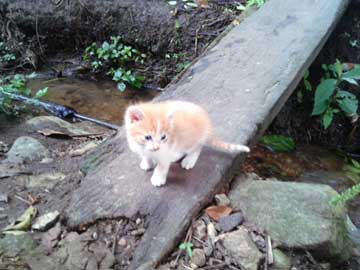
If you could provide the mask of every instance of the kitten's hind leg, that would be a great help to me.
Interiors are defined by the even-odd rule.
[[[186,155],[183,159],[181,163],[181,167],[187,170],[192,169],[195,165],[198,159],[201,152],[202,147],[200,146],[198,147],[197,147],[192,151]]]
[[[153,160],[147,157],[143,156],[141,156],[141,160],[142,159],[140,164],[140,168],[147,171],[153,169],[155,165]]]

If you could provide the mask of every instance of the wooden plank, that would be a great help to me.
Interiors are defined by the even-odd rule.
[[[244,144],[256,141],[256,137],[264,131],[300,81],[304,71],[309,66],[320,50],[346,8],[348,1],[338,0],[314,0],[294,1],[270,0],[261,9],[238,25],[192,67],[179,82],[169,87],[157,100],[177,99],[190,101],[200,104],[208,110],[216,128],[216,133],[228,141]],[[120,131],[119,135],[100,150],[97,156],[91,158],[100,160],[97,168],[88,174],[78,190],[74,192],[67,214],[69,225],[74,226],[104,218],[124,216],[130,217],[138,213],[146,215],[148,227],[140,245],[135,252],[131,269],[149,269],[171,251],[190,222],[193,216],[209,203],[213,196],[231,177],[241,158],[224,154],[208,149],[204,150],[197,165],[190,171],[184,171],[176,164],[171,168],[170,177],[166,186],[161,188],[154,188],[149,181],[151,174],[138,169],[139,160],[126,146],[124,132]]]

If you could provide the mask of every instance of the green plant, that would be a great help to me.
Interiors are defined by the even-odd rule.
[[[180,62],[182,63],[178,63],[176,66],[176,72],[179,73],[184,70],[188,68],[189,67],[191,63],[189,62]]]
[[[331,204],[332,205],[336,207],[337,205],[346,203],[348,201],[352,199],[357,195],[360,194],[360,183],[357,184],[349,188],[337,195],[332,198],[330,202]]]
[[[110,75],[114,81],[118,83],[117,87],[120,91],[124,91],[126,87],[125,83],[137,88],[141,88],[143,85],[144,77],[135,75],[133,71],[125,69],[129,64],[139,62],[143,65],[146,55],[140,52],[134,48],[126,45],[121,42],[121,38],[118,36],[110,36],[110,42],[104,41],[99,48],[96,43],[93,43],[85,49],[85,52],[83,57],[84,61],[90,63],[93,72],[101,72],[106,71],[106,74]]]
[[[334,114],[342,112],[351,117],[352,116],[356,115],[358,107],[358,100],[356,96],[348,91],[342,90],[345,82],[358,86],[357,80],[360,79],[360,65],[355,65],[351,70],[344,72],[343,70],[343,66],[338,60],[333,65],[321,65],[325,72],[325,78],[322,78],[320,83],[315,90],[315,96],[312,114],[313,116],[320,115],[322,118],[322,124],[325,129],[329,127],[333,120]]]
[[[10,63],[15,60],[16,60],[16,57],[14,53],[7,47],[5,42],[0,41],[0,62],[2,62],[6,64]]]
[[[349,159],[343,167],[343,170],[348,178],[352,180],[355,183],[360,183],[360,163],[357,161],[353,159]]]
[[[238,10],[242,10],[242,11],[254,6],[259,8],[260,7],[265,4],[265,0],[247,0],[246,4],[245,5],[239,4],[237,7]]]
[[[271,149],[272,151],[277,152],[289,152],[294,150],[295,148],[295,144],[294,140],[290,137],[281,135],[265,135],[267,136],[262,136],[260,139],[260,144],[261,144]]]
[[[186,250],[187,253],[190,258],[192,257],[192,250],[193,244],[190,242],[184,242],[180,244],[179,249],[184,250]]]
[[[357,47],[359,47],[358,40],[349,40],[349,45],[354,48]]]
[[[305,90],[310,91],[312,91],[312,86],[309,80],[309,74],[310,76],[309,70],[306,70],[303,77],[303,82],[305,89]],[[297,92],[297,99],[299,103],[301,103],[303,99],[303,91],[301,87]]]
[[[26,83],[28,79],[32,79],[36,77],[36,73],[32,73],[28,75],[16,74],[12,76],[0,77],[0,112],[8,114],[18,114],[21,108],[17,105],[13,103],[12,94],[18,94],[26,96],[31,97],[31,90],[27,87]],[[45,96],[47,93],[48,89],[47,87],[39,90],[32,96],[34,98],[39,98]]]

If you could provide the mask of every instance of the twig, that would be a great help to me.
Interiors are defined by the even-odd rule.
[[[220,267],[226,266],[229,264],[225,263],[222,263],[214,265],[211,266],[207,266],[202,269],[206,270],[219,269],[221,269]]]
[[[122,226],[120,226],[122,222],[121,222],[122,220],[118,222],[117,225],[116,231],[113,238],[112,253],[114,255],[115,255],[117,243],[117,236],[120,230],[120,227]]]
[[[193,235],[193,239],[194,239],[200,243],[206,246],[209,245],[200,239],[194,236]]]
[[[38,15],[36,15],[35,22],[35,27],[37,40],[42,56],[44,53],[43,48],[42,48],[39,36],[38,29]]]
[[[186,264],[182,264],[182,268],[183,267],[186,269],[190,270],[194,270],[194,269],[190,267],[185,265]]]
[[[197,56],[198,44],[198,35],[200,28],[198,28],[195,33],[195,56]]]
[[[32,205],[32,203],[27,200],[22,198],[22,197],[18,195],[14,195],[15,198],[29,205]]]
[[[222,17],[216,20],[206,24],[202,24],[201,27],[203,28],[209,26],[211,26],[219,22],[221,22],[225,20],[225,18],[223,15]]]
[[[268,268],[268,265],[272,265],[274,261],[273,258],[273,253],[272,248],[271,239],[269,235],[267,235],[266,238],[266,251],[265,266],[265,270],[269,269]]]
[[[308,250],[305,250],[305,252],[307,256],[308,257],[312,264],[316,265],[317,263],[313,256],[311,254]]]

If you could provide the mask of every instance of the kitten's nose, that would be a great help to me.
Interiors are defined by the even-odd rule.
[[[159,150],[159,146],[157,145],[153,145],[153,149],[151,150],[156,151],[158,151]]]

